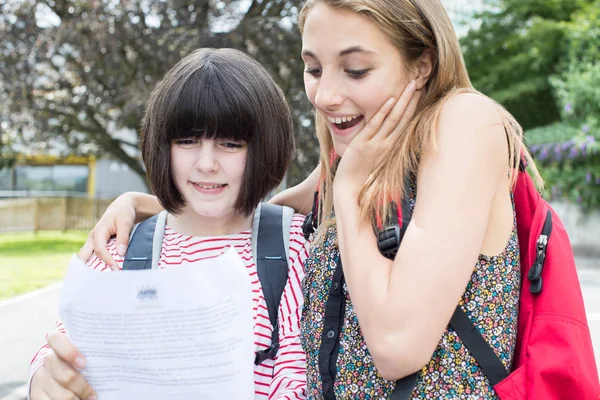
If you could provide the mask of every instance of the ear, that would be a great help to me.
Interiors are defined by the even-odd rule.
[[[425,49],[421,55],[416,61],[415,67],[416,77],[414,78],[416,82],[416,90],[422,90],[428,82],[434,67],[436,61],[433,52],[429,49]]]

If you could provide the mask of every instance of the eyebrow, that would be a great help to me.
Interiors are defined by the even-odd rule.
[[[341,51],[340,50],[339,56],[342,57],[350,54],[357,53],[371,54],[375,54],[375,52],[368,50],[365,49],[359,46],[353,46],[348,48]],[[318,58],[315,55],[315,54],[308,50],[303,50],[302,52],[302,56],[306,56],[314,58]]]

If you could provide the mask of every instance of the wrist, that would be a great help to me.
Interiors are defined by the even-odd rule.
[[[334,188],[333,195],[333,205],[337,216],[344,214],[348,212],[352,212],[358,209],[359,188],[354,188],[347,185],[341,186],[343,187]]]

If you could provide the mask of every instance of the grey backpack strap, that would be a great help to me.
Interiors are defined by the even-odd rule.
[[[143,221],[135,227],[130,238],[123,264],[123,270],[132,270],[157,269],[162,247],[162,243],[165,229],[167,212],[164,211]]]
[[[293,210],[286,207],[263,203],[255,210],[252,233],[252,245],[253,255],[256,262],[257,272],[260,281],[267,306],[270,321],[273,326],[271,347],[256,353],[255,358],[255,365],[261,364],[264,360],[276,358],[279,346],[278,310],[282,295],[288,279],[288,268],[290,227],[293,214]]]

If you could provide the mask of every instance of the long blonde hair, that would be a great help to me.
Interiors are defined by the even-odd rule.
[[[382,216],[384,224],[389,217],[389,201],[402,199],[405,179],[416,172],[423,152],[435,147],[435,130],[443,104],[453,96],[464,92],[479,93],[472,86],[466,69],[457,37],[447,13],[439,0],[307,0],[299,15],[299,26],[302,33],[307,15],[314,5],[319,4],[360,14],[380,28],[409,62],[416,60],[426,50],[432,53],[435,64],[413,119],[394,145],[387,149],[375,165],[359,196],[359,201],[362,217],[370,221],[375,214]],[[333,203],[331,190],[336,164],[332,163],[333,145],[326,121],[316,111],[316,129],[320,147],[321,177],[319,214],[324,229],[335,221],[330,216]],[[515,119],[500,105],[496,103],[507,133],[509,148],[509,164],[512,168],[511,184],[515,184],[521,155],[525,157],[534,180],[541,188],[542,180],[529,153],[523,143],[523,131]]]

